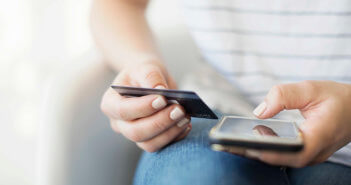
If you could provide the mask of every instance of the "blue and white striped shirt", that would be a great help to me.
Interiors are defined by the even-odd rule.
[[[182,8],[190,31],[205,61],[206,61],[236,87],[247,100],[254,104],[260,103],[271,87],[277,84],[288,83],[306,80],[330,80],[345,83],[351,83],[351,0],[316,0],[304,1],[286,0],[282,1],[264,0],[257,1],[235,0],[183,0]],[[350,144],[333,155],[329,160],[351,166],[351,146]]]

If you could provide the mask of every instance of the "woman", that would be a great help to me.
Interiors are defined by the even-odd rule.
[[[164,97],[156,95],[133,98],[122,97],[112,89],[107,90],[102,100],[101,109],[110,118],[112,129],[130,139],[147,152],[142,157],[135,178],[135,184],[351,184],[351,151],[350,147],[351,135],[351,46],[351,3],[345,0],[330,1],[318,0],[305,2],[268,0],[255,2],[222,0],[193,0],[184,2],[185,17],[200,51],[207,62],[230,82],[232,86],[237,88],[250,104],[258,105],[253,112],[256,117],[263,119],[272,117],[284,110],[298,109],[306,120],[300,125],[305,141],[304,151],[294,154],[252,150],[245,152],[245,157],[209,150],[207,142],[207,132],[214,124],[197,119],[190,124],[190,118],[179,104],[168,105]],[[113,84],[141,87],[177,89],[176,83],[167,71],[157,50],[144,16],[147,0],[96,0],[93,6],[92,23],[94,35],[110,64],[119,73]]]

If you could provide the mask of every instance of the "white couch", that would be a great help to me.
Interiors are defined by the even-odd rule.
[[[109,86],[115,74],[108,69],[104,64],[101,57],[95,52],[90,52],[82,58],[71,62],[70,66],[62,66],[56,74],[52,74],[52,78],[48,84],[42,106],[42,119],[40,124],[38,157],[37,158],[37,185],[93,185],[130,184],[141,152],[133,143],[127,140],[120,135],[114,133],[110,128],[108,120],[101,112],[99,108],[100,101],[103,93]],[[159,45],[169,65],[170,71],[175,77],[177,81],[180,81],[183,75],[189,71],[190,67],[184,68],[182,66],[196,65],[199,58],[196,50],[186,30],[181,26],[174,29],[173,25],[170,29],[156,30],[158,37],[160,41]]]
[[[109,85],[114,75],[103,63],[97,56],[88,55],[75,63],[68,68],[63,68],[56,74],[54,74],[46,93],[47,95],[44,99],[42,109],[42,118],[39,139],[38,163],[37,180],[37,185],[90,184],[130,184],[134,170],[139,157],[140,151],[132,142],[128,141],[121,136],[112,132],[109,125],[108,119],[103,115],[99,109],[100,100],[104,91]]]

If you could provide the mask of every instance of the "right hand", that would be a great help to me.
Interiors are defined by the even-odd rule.
[[[137,146],[149,152],[153,152],[157,151],[171,142],[183,139],[191,130],[190,118],[179,104],[168,104],[167,100],[162,96],[158,95],[150,95],[139,97],[124,97],[111,88],[109,88],[104,95],[101,104],[102,111],[109,117],[111,126],[114,131],[118,133],[122,133],[125,137],[137,143]],[[133,65],[126,66],[117,76],[113,83],[115,85],[133,86],[137,87],[154,88],[166,88],[175,89],[176,85],[173,79],[168,74],[165,68],[159,63],[146,62]]]

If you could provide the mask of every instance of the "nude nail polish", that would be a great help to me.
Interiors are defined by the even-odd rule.
[[[190,120],[188,118],[184,118],[178,122],[177,125],[178,127],[182,127],[186,124],[189,123]]]
[[[261,153],[260,152],[256,150],[252,150],[248,149],[247,151],[246,149],[245,155],[249,156],[247,157],[255,158],[259,158]]]
[[[158,110],[165,107],[167,104],[167,102],[161,97],[159,97],[155,99],[152,103],[152,107],[157,110]]]
[[[184,116],[186,114],[179,108],[177,107],[173,109],[170,114],[170,118],[173,120],[177,120]]]
[[[161,85],[159,85],[154,88],[156,89],[166,89],[165,86]]]
[[[259,116],[264,113],[265,109],[266,111],[267,106],[266,102],[263,102],[257,106],[254,110],[253,113],[255,116]]]

